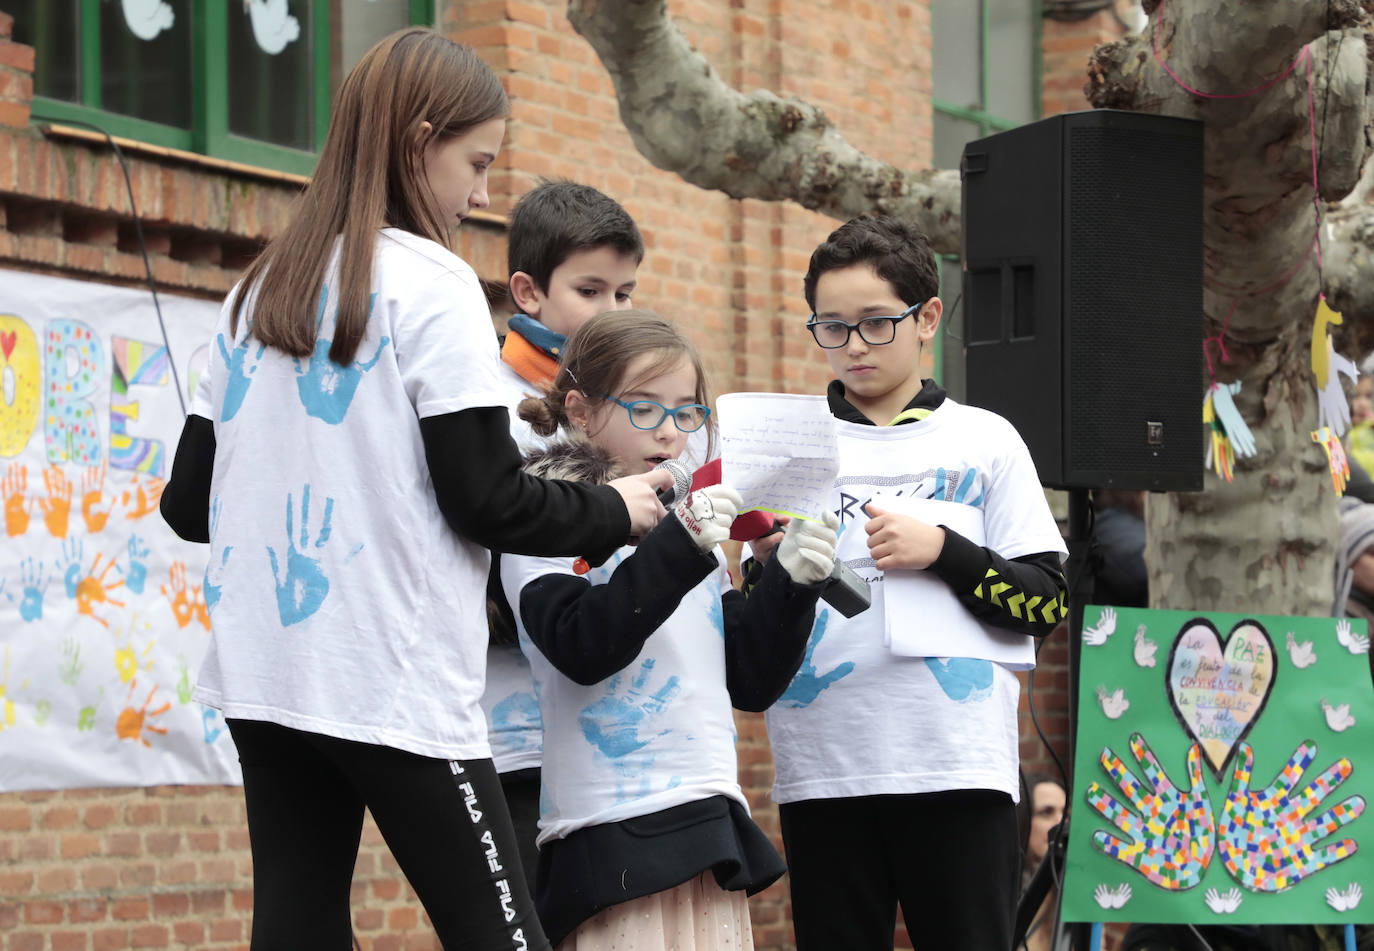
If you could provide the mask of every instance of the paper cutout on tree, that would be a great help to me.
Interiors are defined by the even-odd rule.
[[[1168,665],[1168,700],[1185,731],[1200,745],[1206,762],[1215,777],[1221,778],[1241,742],[1259,718],[1276,680],[1276,655],[1272,640],[1261,625],[1248,619],[1235,626],[1224,642],[1215,627],[1204,618],[1198,618],[1185,627],[1173,644]]]
[[[1310,345],[1311,349],[1311,364],[1318,392],[1327,385],[1330,370],[1328,344],[1328,325],[1342,325],[1344,316],[1332,309],[1322,294],[1320,298],[1312,329]]]
[[[1214,383],[1208,388],[1203,407],[1203,422],[1210,434],[1205,449],[1205,464],[1229,482],[1233,480],[1235,459],[1256,455],[1255,437],[1235,406],[1233,396],[1241,390],[1240,380],[1229,383]]]
[[[1339,494],[1343,494],[1350,474],[1349,463],[1339,437],[1327,427],[1323,427],[1310,433],[1312,440],[1322,446],[1327,456],[1329,469],[1335,491]]]

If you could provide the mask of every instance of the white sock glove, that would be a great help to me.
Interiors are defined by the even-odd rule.
[[[704,487],[690,494],[687,499],[675,506],[673,513],[703,552],[708,552],[729,538],[730,527],[743,503],[740,495],[733,489],[723,483]]]
[[[817,584],[829,576],[834,567],[837,538],[838,519],[834,513],[826,511],[823,522],[794,517],[789,522],[782,540],[777,547],[776,556],[783,568],[795,583],[805,585]]]

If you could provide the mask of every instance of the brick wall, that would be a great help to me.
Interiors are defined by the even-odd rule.
[[[826,382],[825,364],[800,328],[807,312],[799,291],[810,251],[837,223],[792,205],[734,200],[687,185],[639,157],[619,120],[612,88],[592,50],[567,24],[562,0],[451,0],[439,4],[439,28],[476,46],[505,79],[515,110],[502,157],[492,175],[492,212],[502,213],[541,176],[576,178],[621,199],[643,228],[648,248],[636,301],[685,324],[701,349],[716,391],[775,389],[818,392]],[[0,795],[0,949],[246,948],[251,907],[251,872],[240,791],[221,787],[157,787]],[[918,168],[930,162],[930,20],[927,2],[885,4],[847,0],[820,5],[793,0],[673,0],[669,7],[680,26],[728,82],[744,90],[762,87],[807,99],[823,108],[856,146],[899,165]],[[107,147],[47,136],[28,125],[34,53],[9,41],[9,18],[0,13],[0,264],[120,283],[140,283],[144,278],[122,176]],[[285,221],[299,181],[222,170],[173,157],[136,153],[129,160],[155,275],[168,289],[215,298],[223,294],[246,261]],[[374,827],[368,823],[358,861],[353,892],[355,929],[364,949],[430,949],[434,936]],[[1081,91],[1087,52],[1113,28],[1105,18],[1085,25],[1045,24],[1045,113],[1086,106]],[[773,770],[761,717],[738,714],[740,773],[759,823],[777,839],[776,812],[767,801]],[[1035,685],[1036,707],[1048,732],[1061,742],[1066,729],[1063,637],[1046,646]],[[487,279],[504,279],[504,238],[500,219],[464,226],[457,249]],[[780,883],[751,902],[758,948],[783,951],[792,945],[785,886]],[[1029,768],[1049,762],[1024,716],[1021,746]]]

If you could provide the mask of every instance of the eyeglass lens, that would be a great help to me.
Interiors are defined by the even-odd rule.
[[[823,348],[832,349],[845,346],[849,342],[851,331],[857,329],[862,340],[871,345],[883,345],[891,342],[895,337],[895,329],[897,318],[888,316],[863,319],[854,326],[842,321],[818,321],[813,324],[811,329],[816,340]]]

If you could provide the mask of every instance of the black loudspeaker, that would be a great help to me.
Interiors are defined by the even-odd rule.
[[[967,401],[1007,417],[1027,443],[1042,482],[1049,487],[1197,491],[1203,480],[1202,399],[1203,125],[1195,120],[1110,110],[1062,114],[966,144],[961,163]]]

